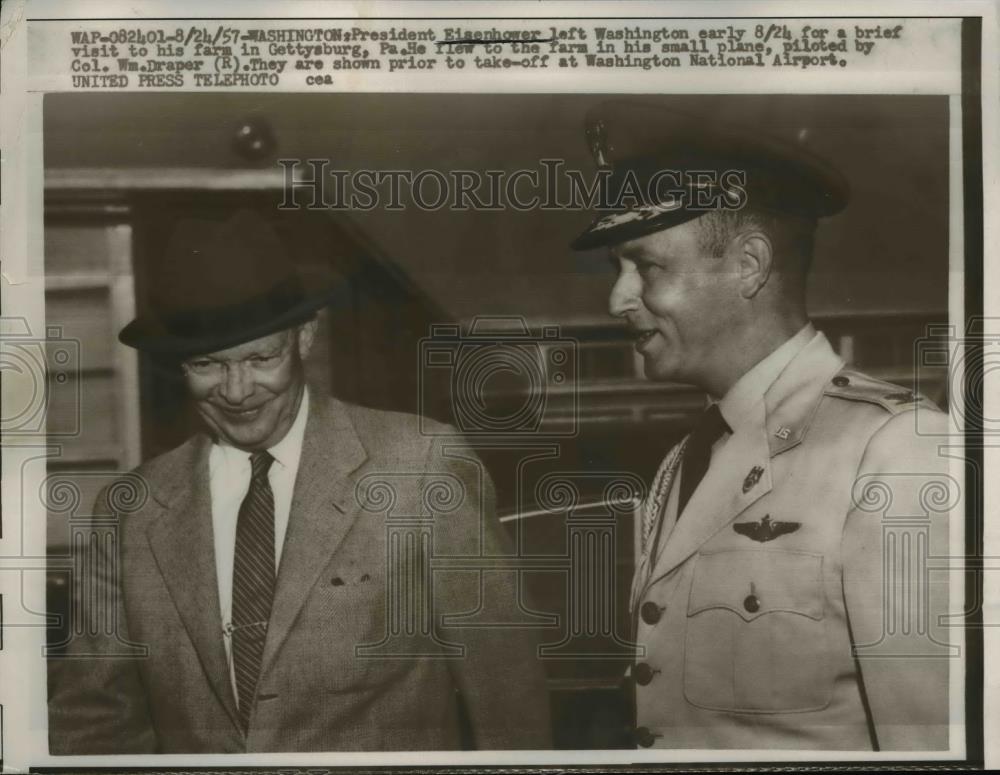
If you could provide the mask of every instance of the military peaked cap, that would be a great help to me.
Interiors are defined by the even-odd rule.
[[[844,208],[850,198],[846,180],[834,167],[806,147],[807,131],[799,132],[796,141],[782,140],[760,129],[711,116],[698,115],[632,99],[620,99],[599,104],[586,115],[586,140],[603,179],[597,204],[598,216],[570,245],[578,250],[616,244],[695,219],[711,209],[737,209],[747,207],[814,218],[832,215]]]

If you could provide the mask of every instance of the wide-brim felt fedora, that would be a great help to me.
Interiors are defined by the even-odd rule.
[[[317,311],[331,302],[339,291],[331,276],[302,273],[296,265],[275,228],[263,214],[241,209],[223,220],[187,219],[178,222],[160,259],[150,267],[148,310],[123,328],[118,339],[124,344],[155,355],[183,357],[220,351],[297,325],[313,317]]]
[[[606,200],[597,206],[597,218],[570,243],[576,251],[618,244],[693,220],[712,209],[709,202],[732,210],[742,206],[814,219],[832,215],[845,208],[851,195],[847,180],[833,165],[812,150],[807,141],[809,131],[799,131],[795,138],[786,138],[718,110],[706,116],[636,99],[614,99],[597,104],[585,116],[585,137],[598,168],[606,175]],[[741,175],[740,196],[731,199],[733,178],[734,173]]]

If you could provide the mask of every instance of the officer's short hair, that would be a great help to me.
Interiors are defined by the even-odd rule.
[[[807,274],[811,265],[814,250],[817,221],[813,218],[761,209],[749,206],[737,210],[717,209],[708,212],[698,219],[700,248],[712,257],[721,257],[730,241],[741,232],[749,230],[759,230],[765,232],[772,240],[776,264],[783,272]]]

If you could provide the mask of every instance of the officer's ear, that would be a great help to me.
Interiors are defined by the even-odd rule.
[[[771,239],[766,233],[759,231],[750,231],[737,236],[738,268],[740,283],[740,292],[742,297],[748,299],[755,297],[768,281],[771,274],[773,263],[773,245]]]
[[[299,354],[302,360],[306,359],[310,351],[315,338],[318,326],[318,319],[314,316],[313,318],[299,325],[296,330],[297,343]]]

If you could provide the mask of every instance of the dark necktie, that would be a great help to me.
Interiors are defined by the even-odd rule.
[[[260,671],[265,638],[273,600],[275,576],[274,498],[267,476],[274,459],[268,452],[262,451],[251,454],[251,478],[248,491],[239,509],[235,545],[232,600],[232,654],[240,715],[245,730],[249,721]]]
[[[685,449],[682,463],[677,518],[679,519],[690,498],[707,471],[710,460],[712,446],[722,435],[730,430],[719,409],[717,404],[712,404],[702,415],[692,432]]]

